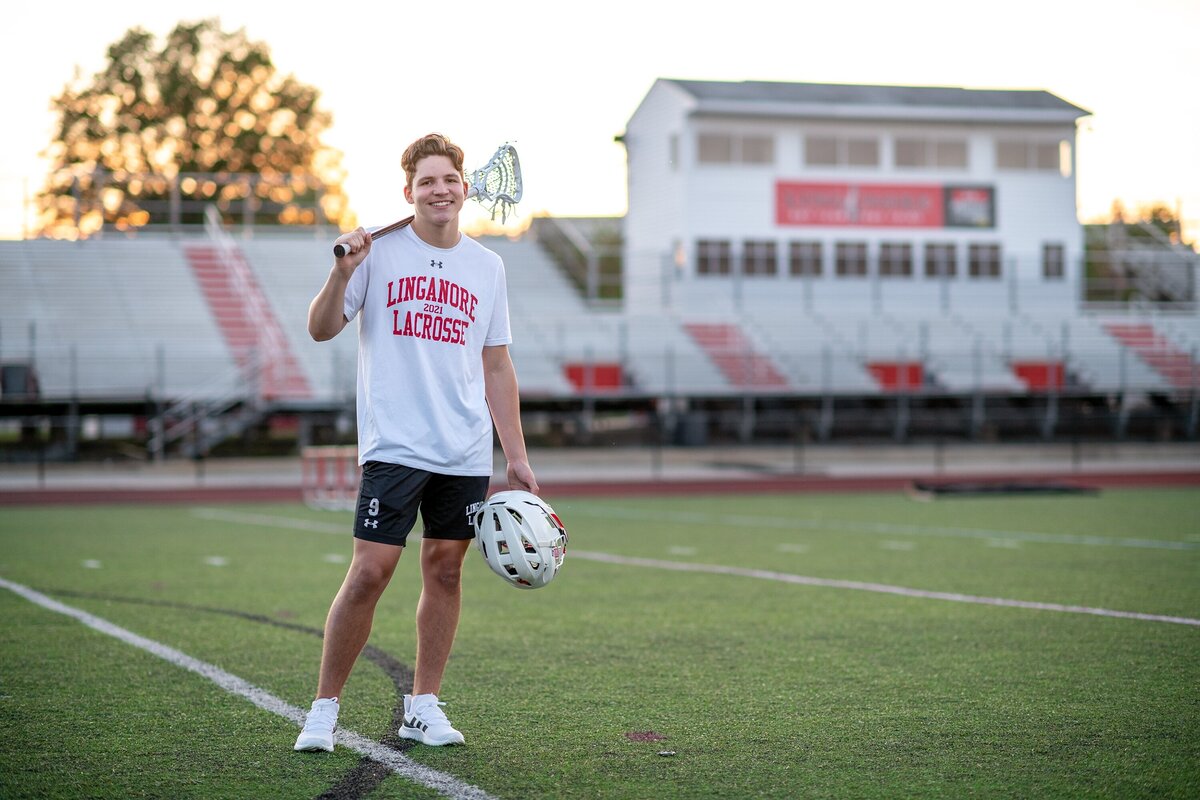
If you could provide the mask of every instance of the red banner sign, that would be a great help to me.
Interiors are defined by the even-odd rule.
[[[950,227],[990,227],[993,223],[992,187],[947,187],[936,185],[854,184],[792,182],[779,181],[776,186],[776,221],[778,225],[798,226],[919,227],[935,228]]]

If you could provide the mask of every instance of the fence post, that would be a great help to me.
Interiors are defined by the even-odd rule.
[[[1007,284],[1010,314],[1016,314],[1018,311],[1018,300],[1017,295],[1016,272],[1015,263],[1007,272]]]
[[[166,410],[166,374],[164,346],[160,342],[156,348],[156,385],[153,428],[151,436],[152,448],[151,456],[153,461],[162,462],[165,456]]]
[[[582,431],[585,440],[590,442],[594,427],[595,407],[595,377],[594,373],[595,367],[593,349],[589,343],[584,349],[583,354],[584,361],[583,368],[583,384],[581,388],[583,394],[581,422]]]
[[[77,457],[77,451],[79,438],[80,416],[80,405],[79,396],[77,347],[73,342],[69,348],[71,398],[68,408],[65,431],[67,452],[69,457],[73,458]]]
[[[793,472],[796,474],[803,474],[805,470],[805,446],[809,433],[808,425],[802,421],[803,417],[803,409],[798,407],[795,431],[795,437],[793,453]]]
[[[1196,347],[1193,347],[1191,357],[1191,379],[1190,383],[1191,397],[1190,408],[1187,426],[1187,436],[1192,439],[1196,438],[1198,424],[1200,416],[1200,394],[1198,390],[1200,382],[1200,364],[1197,360],[1199,354]]]
[[[743,307],[742,297],[743,285],[742,287],[744,268],[744,254],[740,253],[731,254],[731,259],[734,308],[740,312]]]
[[[179,190],[179,179],[178,174],[170,179],[168,196],[169,200],[169,214],[168,219],[170,228],[173,232],[178,233],[181,225],[181,200]]]

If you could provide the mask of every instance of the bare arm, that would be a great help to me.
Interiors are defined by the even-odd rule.
[[[500,442],[507,461],[506,473],[510,489],[526,490],[536,494],[539,490],[536,478],[529,464],[520,417],[519,395],[516,374],[507,345],[487,347],[483,348],[483,360],[486,397]]]
[[[336,241],[347,245],[349,249],[345,256],[337,258],[327,280],[310,305],[308,316],[308,331],[315,341],[326,341],[336,336],[347,324],[343,309],[346,288],[352,275],[370,251],[371,235],[361,227],[340,237]]]

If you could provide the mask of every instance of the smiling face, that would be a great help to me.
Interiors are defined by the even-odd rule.
[[[448,156],[441,155],[429,155],[417,162],[411,182],[404,188],[405,199],[414,206],[414,213],[417,218],[433,225],[443,226],[455,221],[464,203],[466,187],[463,176]]]

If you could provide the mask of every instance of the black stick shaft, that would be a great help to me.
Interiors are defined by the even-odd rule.
[[[414,221],[414,215],[390,224],[370,233],[371,237],[374,240],[400,229],[408,226]],[[348,248],[343,244],[336,244],[334,247],[334,257],[341,258],[348,252]]]

